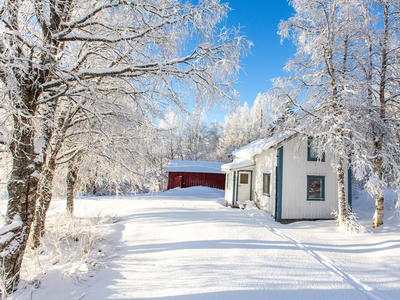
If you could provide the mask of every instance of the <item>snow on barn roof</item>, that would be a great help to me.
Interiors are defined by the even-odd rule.
[[[194,161],[192,161],[170,160],[170,161],[167,167],[167,172],[183,172],[206,173],[216,173],[220,174],[225,172],[221,172],[221,166],[225,163],[217,162]]]
[[[279,144],[281,142],[294,135],[296,133],[290,132],[289,132],[278,136],[267,139],[263,139],[257,140],[243,147],[232,152],[235,158],[242,159],[250,159],[254,157],[255,155],[260,154],[264,151]]]

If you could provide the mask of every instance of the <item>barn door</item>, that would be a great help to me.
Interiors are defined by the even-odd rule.
[[[174,178],[173,181],[173,187],[176,188],[174,187],[178,187],[182,188],[183,177],[182,176],[178,176]]]

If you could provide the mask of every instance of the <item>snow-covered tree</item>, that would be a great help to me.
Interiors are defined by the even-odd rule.
[[[399,58],[400,52],[399,46],[400,42],[400,0],[373,0],[369,1],[358,1],[363,10],[363,34],[364,40],[363,57],[360,61],[364,77],[363,83],[366,87],[360,95],[366,100],[366,114],[369,118],[367,136],[369,143],[372,147],[366,149],[365,154],[359,157],[361,167],[357,171],[363,170],[362,174],[367,178],[367,188],[375,197],[375,213],[373,219],[373,228],[383,224],[384,202],[384,195],[383,190],[387,185],[398,186],[400,182],[400,150],[398,142],[398,134],[400,126],[399,86],[400,62]],[[370,157],[370,165],[365,161],[365,157]]]
[[[232,151],[252,142],[260,138],[264,138],[269,136],[271,132],[271,123],[270,116],[267,112],[265,95],[259,94],[255,100],[253,106],[250,108],[246,102],[241,106],[235,107],[225,118],[225,122],[223,130],[223,136],[220,140],[218,151],[220,157],[224,157],[223,160],[227,162]]]
[[[285,130],[299,131],[306,136],[312,136],[321,156],[328,151],[333,158],[333,164],[337,170],[339,191],[339,216],[341,224],[344,224],[346,213],[344,182],[344,174],[350,157],[353,169],[358,177],[368,176],[367,186],[371,192],[383,198],[384,176],[382,172],[394,178],[399,166],[398,148],[392,147],[394,141],[386,132],[394,132],[399,123],[393,117],[387,118],[383,116],[380,95],[384,94],[387,100],[397,102],[397,93],[382,90],[382,84],[387,87],[390,81],[385,80],[386,65],[388,61],[384,59],[385,40],[384,27],[385,5],[391,1],[365,1],[335,0],[313,1],[294,0],[290,2],[297,12],[287,21],[282,21],[279,28],[282,38],[292,38],[297,48],[297,54],[286,64],[286,69],[292,73],[293,77],[276,79],[269,95],[272,111],[282,116],[289,107],[294,108],[294,113],[286,114],[285,121],[281,127]],[[393,31],[391,43],[398,44],[399,40],[398,35]],[[388,147],[381,144],[384,135],[387,139]],[[395,47],[391,48],[393,55],[398,57]],[[397,69],[392,59],[391,69]],[[383,168],[379,163],[383,161],[387,162]],[[394,22],[397,14],[392,14]],[[392,106],[392,110],[397,111],[396,107]],[[383,210],[383,205],[376,205]]]
[[[199,93],[197,99],[211,103],[217,99],[234,96],[235,92],[230,83],[234,75],[239,69],[239,56],[248,49],[249,44],[237,30],[218,28],[218,24],[227,16],[228,6],[216,0],[205,0],[196,5],[176,0],[125,1],[113,0],[93,0],[87,1],[65,0],[43,1],[7,1],[2,2],[0,18],[0,76],[2,83],[2,108],[6,108],[12,128],[9,143],[13,159],[13,165],[8,186],[7,229],[2,236],[1,250],[3,271],[9,281],[9,290],[18,281],[20,268],[36,205],[37,187],[49,139],[39,127],[47,120],[52,120],[52,115],[60,101],[85,108],[86,102],[114,96],[116,103],[119,95],[124,95],[143,110],[157,113],[169,105],[182,106],[179,90]],[[190,37],[195,39],[194,48],[182,50]]]
[[[224,155],[223,157],[219,156],[219,150],[220,142],[223,136],[223,125],[220,121],[215,121],[208,125],[208,127],[206,137],[206,146],[208,154],[208,160],[211,161],[222,162],[226,160],[226,158]]]
[[[152,127],[142,113],[135,107],[130,107],[130,102],[124,103],[124,95],[119,95],[120,99],[117,104],[113,99],[97,99],[93,101],[86,100],[84,105],[67,105],[60,103],[53,112],[53,118],[46,121],[43,127],[47,133],[42,135],[48,137],[47,147],[44,153],[44,159],[38,187],[36,208],[31,237],[33,246],[37,247],[40,242],[40,238],[44,232],[45,220],[52,196],[53,182],[56,166],[62,164],[68,164],[67,182],[71,183],[80,166],[82,175],[85,174],[83,166],[89,166],[89,170],[96,167],[101,170],[94,172],[98,177],[103,174],[101,185],[119,182],[123,176],[118,174],[118,170],[122,174],[129,174],[134,180],[139,172],[133,171],[143,164],[142,153],[138,141],[148,137],[148,128]],[[73,200],[72,196],[73,191],[72,186],[67,186],[67,190],[70,194],[67,201],[72,208]],[[95,188],[97,179],[87,175]],[[125,166],[123,170],[115,166]],[[101,164],[92,162],[103,162]],[[53,124],[48,127],[48,123]]]
[[[184,148],[185,160],[198,161],[208,160],[208,151],[206,143],[207,129],[206,124],[202,121],[201,117],[201,113],[195,111],[192,115],[188,116],[187,123],[183,126]]]
[[[160,120],[158,131],[159,142],[163,148],[161,156],[165,157],[166,161],[175,159],[182,160],[187,160],[218,161],[216,154],[218,144],[222,136],[222,124],[215,122],[208,124],[203,120],[204,114],[200,109],[196,109],[191,113],[184,113],[178,114],[174,112],[169,112]]]
[[[162,151],[164,152],[163,156],[170,160],[182,160],[184,156],[183,151],[183,127],[185,123],[186,117],[183,113],[179,114],[175,112],[169,112],[159,121],[159,136],[161,140],[164,149]]]
[[[353,46],[358,42],[357,28],[351,28],[350,24],[355,24],[358,14],[355,5],[346,0],[337,0],[311,1],[295,0],[291,2],[296,12],[289,20],[280,22],[279,32],[283,39],[291,37],[297,48],[297,52],[294,58],[287,63],[286,69],[294,73],[294,77],[275,80],[271,94],[272,106],[276,113],[285,114],[282,130],[295,130],[314,137],[313,141],[318,147],[320,157],[324,151],[332,153],[334,157],[333,161],[338,175],[339,215],[341,224],[344,224],[347,211],[344,180],[346,163],[352,150],[347,142],[352,134],[351,119],[354,115],[350,114],[352,105],[348,90],[353,89],[352,85],[355,81]],[[293,114],[287,114],[286,110],[290,107],[298,108]]]

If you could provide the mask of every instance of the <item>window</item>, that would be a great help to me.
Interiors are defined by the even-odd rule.
[[[307,185],[308,189],[307,194],[307,200],[310,201],[325,201],[325,177],[323,176],[307,176]]]
[[[249,174],[247,173],[240,173],[240,184],[248,184],[249,182]]]
[[[315,146],[313,142],[313,138],[312,137],[308,137],[308,156],[307,160],[310,161],[318,161],[318,150]],[[323,162],[325,161],[325,155],[324,152],[320,161]]]
[[[270,196],[270,184],[271,174],[264,173],[263,176],[263,195]]]

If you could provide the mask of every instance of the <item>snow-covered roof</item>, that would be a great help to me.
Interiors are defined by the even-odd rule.
[[[194,161],[192,161],[170,160],[170,161],[167,167],[167,172],[183,172],[206,173],[223,173],[225,172],[221,171],[221,166],[225,163],[217,162]]]
[[[260,154],[265,151],[277,145],[283,141],[291,137],[297,133],[292,132],[288,132],[268,139],[260,139],[253,142],[243,147],[232,152],[234,156],[234,161],[230,163],[222,165],[221,169],[226,172],[226,171],[248,167],[250,167],[254,165],[253,157],[258,154]]]
[[[263,139],[257,140],[243,147],[232,152],[233,156],[234,154],[235,159],[246,159],[248,160],[254,157],[255,155],[260,154],[264,151],[269,149],[277,145],[288,138],[292,137],[295,133],[293,132],[289,132],[278,136],[267,139]]]
[[[222,170],[227,171],[235,169],[237,169],[249,167],[254,165],[254,163],[252,160],[244,159],[235,159],[233,162],[222,165],[221,168]]]

